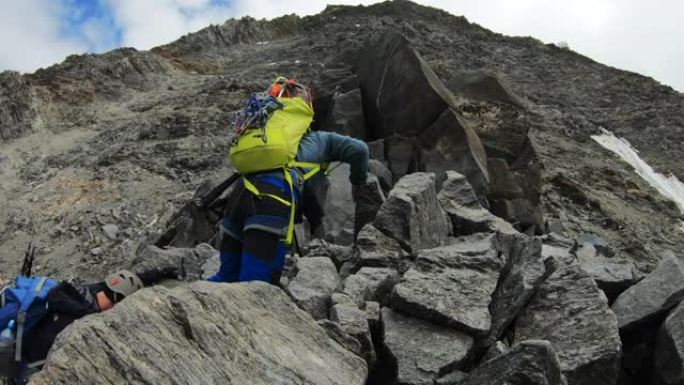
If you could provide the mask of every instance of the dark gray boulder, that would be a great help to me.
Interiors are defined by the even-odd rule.
[[[371,367],[376,361],[376,354],[372,339],[366,312],[360,309],[354,304],[338,304],[330,308],[330,320],[336,322],[340,325],[341,330],[355,338],[359,341],[361,348],[361,355]]]
[[[214,267],[210,265],[205,266],[205,264],[213,259],[217,260],[218,251],[207,244],[200,244],[193,248],[161,248],[151,245],[141,250],[128,267],[131,271],[144,271],[153,269],[162,270],[172,267],[177,268],[179,274],[185,274],[188,279],[196,279],[205,274],[205,270]],[[214,274],[217,270],[210,271],[207,270],[208,275]]]
[[[485,362],[473,370],[457,384],[462,385],[559,385],[564,384],[558,358],[555,353],[552,344],[547,341],[532,341],[522,341],[514,346],[507,352]]]
[[[606,295],[611,303],[623,292],[638,281],[639,276],[633,263],[627,259],[618,257],[609,258],[597,253],[595,246],[589,243],[583,243],[575,252],[579,262],[583,269],[589,273],[596,282],[599,287]]]
[[[667,317],[659,330],[653,355],[655,372],[660,384],[667,385],[680,385],[684,384],[684,304],[680,303]]]
[[[619,329],[626,330],[636,327],[640,324],[646,323],[662,314],[676,305],[684,296],[684,265],[680,259],[673,254],[666,254],[655,269],[641,281],[628,289],[617,298],[611,307],[617,317]]]
[[[369,155],[370,159],[377,160],[383,162],[385,161],[385,150],[384,139],[377,139],[379,140],[367,141],[367,143],[369,150]]]
[[[492,299],[490,310],[492,318],[492,325],[489,336],[492,341],[500,338],[512,322],[526,305],[543,281],[550,273],[543,262],[541,254],[542,244],[540,238],[524,238],[516,243],[515,252],[507,263],[504,271]]]
[[[387,305],[394,285],[399,281],[400,277],[397,271],[391,268],[375,267],[363,267],[356,273],[346,278],[343,287],[343,292],[347,294],[359,307],[363,307],[367,301],[371,301],[378,302],[382,305]]]
[[[395,32],[388,32],[371,39],[360,53],[357,65],[357,73],[362,94],[370,139],[386,138],[393,135],[398,135],[406,137],[416,136],[435,121],[445,109],[454,104],[453,97],[427,63],[409,46],[405,37]]]
[[[125,303],[111,310],[76,321],[61,334],[53,346],[43,371],[31,378],[32,385],[81,384],[181,384],[214,383],[237,384],[315,384],[364,385],[367,375],[366,362],[333,340],[304,312],[298,309],[282,291],[274,286],[258,282],[235,284],[218,284],[206,282],[196,282],[173,289],[158,286],[141,290],[125,299]]]
[[[417,171],[416,138],[414,137],[392,136],[384,140],[386,159],[387,164],[393,179],[395,181],[407,174]]]
[[[369,159],[368,168],[369,172],[378,177],[379,182],[381,187],[384,192],[389,192],[393,185],[393,180],[392,173],[384,162],[376,159]]]
[[[361,230],[358,235],[356,243],[360,262],[362,266],[377,267],[391,267],[401,271],[405,271],[405,266],[408,258],[397,240],[386,235],[376,228],[371,224],[366,224]]]
[[[340,92],[334,94],[332,98],[332,105],[328,114],[327,122],[324,126],[324,130],[331,131],[350,136],[364,140],[366,137],[366,133],[365,122],[362,103],[361,90],[358,88],[344,93]]]
[[[510,86],[503,77],[497,74],[484,71],[470,71],[453,75],[447,84],[448,88],[456,95],[463,96],[474,100],[508,104],[514,106],[521,107],[522,103],[519,99],[513,92]]]
[[[305,258],[300,258],[297,263],[297,274],[289,283],[287,290],[297,305],[309,313],[315,319],[327,318],[331,295],[338,285],[339,281],[337,270],[331,259],[324,257],[309,257]]]
[[[325,215],[323,221],[326,234],[325,239],[330,242],[342,245],[352,245],[354,238],[355,204],[352,194],[352,187],[349,181],[350,171],[349,165],[345,163],[336,167],[328,177],[329,185],[326,196],[324,211]]]
[[[451,245],[419,251],[415,265],[404,274],[400,283],[395,286],[391,299],[391,307],[424,319],[480,336],[486,334],[491,328],[491,319],[489,308],[503,265],[498,256],[495,234],[478,234],[453,240]]]
[[[382,308],[382,317],[384,324],[384,343],[392,360],[396,363],[398,371],[397,384],[406,385],[432,385],[435,380],[451,370],[462,368],[469,353],[473,346],[473,339],[468,335],[452,329],[432,324],[423,320],[402,314],[387,308]]]
[[[377,214],[374,223],[376,228],[400,242],[403,246],[415,252],[419,250],[438,246],[446,238],[450,231],[447,219],[437,200],[435,188],[435,176],[431,173],[415,173],[403,177],[397,182]]]
[[[446,213],[451,223],[454,235],[466,235],[481,232],[499,232],[505,235],[515,236],[520,233],[515,230],[511,224],[496,216],[483,207],[468,180],[465,176],[452,170],[446,171],[446,178],[437,196],[441,206]]]
[[[539,288],[527,306],[515,321],[515,343],[532,339],[550,341],[558,357],[561,369],[567,378],[569,385],[616,385],[619,372],[621,352],[621,344],[615,315],[608,306],[607,299],[590,277],[577,263],[559,267]]]
[[[369,174],[365,184],[354,186],[354,202],[355,206],[354,229],[354,235],[358,234],[358,233],[365,224],[373,222],[377,213],[385,200],[385,195],[378,179],[374,174]]]
[[[488,194],[489,176],[487,165],[487,156],[478,136],[469,126],[463,117],[452,109],[446,109],[434,123],[422,133],[418,140],[419,146],[418,169],[424,171],[436,173],[438,185],[445,179],[445,171],[454,170],[466,176],[478,196],[484,197]]]

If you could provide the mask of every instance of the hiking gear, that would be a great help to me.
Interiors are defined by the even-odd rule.
[[[290,215],[290,208],[274,199],[260,199],[246,188],[244,184],[238,184],[230,194],[224,217],[220,225],[221,233],[218,247],[221,265],[217,273],[207,279],[211,282],[234,282],[248,280],[258,280],[277,283],[284,264],[284,256],[287,248],[283,239],[287,232]],[[254,175],[250,178],[257,189],[263,194],[273,195],[285,199],[292,195],[287,184],[281,179],[277,179],[278,172]],[[295,192],[295,199],[299,202],[299,194]]]
[[[125,297],[144,287],[143,283],[137,275],[127,270],[120,270],[108,276],[105,280],[107,287],[113,292],[121,295]],[[113,302],[117,302],[116,297]]]
[[[285,237],[285,243],[291,246],[293,237],[296,203],[294,180],[291,171],[296,168],[308,169],[303,173],[302,180],[307,180],[325,167],[325,165],[308,162],[300,162],[296,160],[300,140],[309,130],[314,114],[308,90],[294,81],[279,76],[269,90],[270,95],[265,99],[260,99],[253,94],[242,113],[245,116],[255,116],[253,120],[248,121],[249,126],[242,129],[230,149],[230,158],[233,165],[242,176],[245,188],[261,200],[264,196],[290,208],[290,221]],[[288,198],[260,191],[248,176],[273,170],[281,170],[290,193]],[[274,98],[280,108],[269,108],[269,103]],[[259,123],[255,127],[252,123]]]
[[[26,277],[30,277],[31,275],[32,265],[35,258],[35,253],[36,249],[32,242],[30,242],[26,251],[25,254],[21,269],[20,274]]]
[[[58,285],[56,281],[45,277],[31,277],[17,276],[12,284],[4,286],[0,294],[0,329],[7,329],[13,321],[15,325],[13,330],[15,338],[14,343],[5,344],[0,351],[0,377],[13,378],[21,375],[24,370],[33,364],[23,361],[22,355],[24,346],[24,338],[45,315],[48,311],[47,300],[49,291]]]

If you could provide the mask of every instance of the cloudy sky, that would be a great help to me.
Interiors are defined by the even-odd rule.
[[[318,13],[329,3],[338,4],[374,3],[378,1],[356,0],[311,0],[296,2],[277,0],[0,0],[0,70],[10,69],[27,72],[59,62],[71,53],[102,52],[120,46],[132,46],[142,50],[170,42],[185,34],[213,23],[218,25],[228,18],[249,15],[259,18],[269,18],[292,12],[302,15]],[[533,36],[545,42],[567,42],[572,49],[603,63],[645,74],[684,93],[684,33],[681,26],[684,3],[680,0],[528,0],[417,0],[418,3],[439,7],[457,15],[461,15],[489,29],[509,35]]]

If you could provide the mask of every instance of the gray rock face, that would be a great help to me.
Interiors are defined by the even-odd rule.
[[[453,101],[453,97],[426,62],[409,46],[405,37],[397,33],[387,33],[377,36],[368,43],[361,54],[357,65],[359,82],[364,96],[364,105],[370,137],[375,138],[386,138],[392,135],[408,136],[416,136],[432,123]],[[408,99],[412,103],[405,103]]]
[[[339,279],[335,265],[329,258],[323,257],[309,257],[305,258],[300,258],[297,263],[298,274],[290,281],[287,290],[297,305],[308,312],[315,319],[327,318],[331,295],[338,285]]]
[[[407,385],[430,385],[449,370],[461,368],[463,363],[473,346],[473,341],[472,337],[452,329],[439,326],[424,321],[383,307],[382,314],[384,325],[384,342],[392,358],[396,362],[398,370],[398,384]]]
[[[344,93],[336,93],[332,99],[332,107],[328,115],[328,121],[324,129],[365,140],[366,135],[365,122],[362,105],[361,91],[358,88]]]
[[[493,295],[490,310],[492,317],[492,326],[489,337],[494,340],[499,339],[514,319],[525,306],[546,277],[551,273],[547,271],[541,256],[542,244],[540,238],[527,238],[518,242],[515,247],[517,251],[508,262],[501,281]]]
[[[371,301],[378,302],[382,305],[388,305],[391,292],[395,284],[399,282],[400,276],[396,271],[390,268],[374,267],[363,267],[355,274],[351,275],[345,280],[343,290],[359,307],[363,307],[366,301]]]
[[[377,213],[385,200],[385,195],[381,187],[377,176],[369,174],[366,184],[359,185],[354,187],[354,202],[355,206],[354,229],[354,235],[358,234],[365,224],[373,222]]]
[[[141,271],[153,269],[163,269],[171,267],[177,268],[180,275],[182,266],[184,273],[190,278],[199,278],[203,273],[204,264],[211,259],[218,255],[218,251],[207,244],[200,244],[193,248],[168,248],[164,249],[154,246],[149,246],[143,250],[132,262],[128,269],[135,271]],[[210,275],[217,271],[211,271]]]
[[[657,340],[654,352],[654,365],[657,376],[661,384],[668,385],[679,385],[684,384],[684,303],[680,303],[668,316],[658,332]]]
[[[124,304],[106,312],[79,320],[62,333],[54,345],[44,370],[31,379],[32,385],[81,384],[154,384],[165,383],[182,384],[213,383],[238,384],[365,384],[367,371],[365,362],[329,338],[308,315],[296,308],[283,292],[274,286],[256,282],[243,284],[216,284],[205,282],[196,282],[172,290],[161,287],[144,289],[127,298]]]
[[[618,325],[620,329],[630,329],[654,318],[676,305],[684,296],[684,265],[680,259],[671,254],[664,256],[655,270],[638,283],[625,291],[617,298],[611,307],[618,319]]]
[[[349,182],[350,169],[348,164],[341,164],[327,177],[330,184],[326,196],[324,209],[325,215],[323,219],[326,233],[325,237],[327,241],[343,245],[349,245],[353,243],[354,226],[355,216],[355,206],[352,194],[351,184]]]
[[[485,362],[471,372],[457,384],[465,385],[563,385],[563,381],[558,359],[551,344],[547,341],[522,341],[514,346],[508,352]]]
[[[374,225],[377,229],[399,241],[406,247],[414,251],[439,246],[449,233],[449,226],[443,211],[437,201],[435,187],[435,175],[430,173],[415,173],[403,177],[397,182],[377,214]]]
[[[382,161],[375,159],[369,159],[368,170],[373,174],[377,176],[383,191],[385,192],[389,192],[393,185],[393,179],[392,174],[388,167]]]
[[[444,173],[448,170],[454,170],[466,176],[478,196],[485,197],[488,191],[489,178],[486,153],[478,136],[467,123],[463,117],[452,109],[446,109],[430,127],[422,133],[419,139],[419,169],[435,173],[439,184],[445,177]]]
[[[499,232],[512,235],[518,233],[511,224],[492,214],[482,206],[466,177],[455,171],[446,171],[446,178],[437,197],[442,207],[447,214],[452,226],[455,235],[466,235],[481,232]]]
[[[609,258],[597,253],[596,248],[591,244],[585,242],[576,252],[581,267],[591,275],[594,279],[599,287],[606,295],[611,303],[616,297],[639,280],[634,264],[630,261],[626,259],[617,257]]]
[[[386,138],[384,142],[385,144],[386,160],[394,181],[397,180],[409,173],[417,171],[416,142],[415,137],[392,136]]]
[[[359,341],[361,348],[361,355],[371,367],[376,359],[375,349],[372,340],[368,321],[368,317],[365,311],[361,310],[354,304],[340,304],[331,307],[330,312],[330,319],[340,325],[341,330],[355,338]]]
[[[464,96],[476,100],[503,103],[518,106],[523,105],[503,78],[495,74],[482,71],[472,71],[470,72],[463,72],[456,75],[448,82],[448,88],[456,94]]]
[[[17,72],[10,71],[0,72],[0,142],[21,136],[30,130],[32,126],[32,121],[36,114],[32,107],[32,99],[30,86],[26,79]]]
[[[531,339],[550,341],[558,356],[561,369],[567,378],[570,385],[591,385],[616,384],[619,370],[621,351],[621,342],[618,334],[617,323],[614,313],[610,311],[605,295],[599,290],[592,278],[576,264],[560,266],[540,287],[528,305],[518,317],[515,324],[515,341],[520,342]]]
[[[491,326],[489,307],[503,264],[498,257],[496,238],[494,234],[482,235],[478,234],[453,240],[453,244],[419,252],[415,267],[409,269],[404,275],[400,283],[395,286],[391,299],[391,307],[408,313],[417,317],[479,335],[487,333]]]
[[[366,224],[359,233],[357,239],[357,247],[359,251],[359,258],[362,265],[372,267],[391,267],[403,271],[405,263],[404,253],[398,241],[385,235],[371,224]]]

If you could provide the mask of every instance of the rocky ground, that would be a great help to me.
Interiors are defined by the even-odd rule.
[[[601,65],[571,51],[531,39],[505,37],[441,11],[400,0],[364,7],[331,7],[312,17],[285,16],[271,21],[231,20],[186,36],[173,43],[145,51],[124,48],[100,55],[72,56],[60,64],[25,75],[0,73],[0,191],[5,199],[0,208],[0,272],[16,272],[29,241],[39,245],[35,272],[60,277],[97,278],[116,268],[155,257],[148,246],[191,248],[212,240],[225,196],[232,113],[254,92],[262,91],[276,75],[294,76],[315,90],[315,129],[341,131],[368,141],[374,159],[362,201],[353,204],[343,167],[332,176],[325,235],[310,242],[304,228],[300,232],[305,254],[291,258],[281,285],[296,304],[319,323],[292,329],[292,336],[323,329],[340,344],[366,361],[367,371],[351,371],[348,356],[316,337],[300,349],[324,349],[350,383],[407,384],[506,383],[523,377],[540,384],[678,383],[682,377],[677,320],[681,296],[679,258],[684,250],[683,217],[674,203],[659,195],[625,163],[589,138],[605,129],[627,138],[651,166],[684,179],[681,157],[684,128],[684,96],[648,78]],[[140,294],[141,318],[121,322],[145,322],[147,301],[169,302],[172,308],[152,335],[169,333],[180,324],[191,342],[175,346],[181,351],[199,348],[192,336],[234,339],[230,319],[217,335],[201,326],[223,311],[205,306],[198,293],[261,301],[265,289],[224,288],[225,294],[201,285]],[[119,358],[109,382],[147,383],[161,374],[172,383],[194,383],[171,366]],[[93,383],[82,373],[88,366],[65,367],[74,352],[88,348],[65,336],[57,345],[50,365],[35,383],[52,383],[63,377]],[[295,376],[281,383],[336,383],[311,375],[305,359],[283,369]],[[102,334],[102,315],[78,324],[84,333]],[[278,359],[247,343],[242,351],[261,363]],[[288,328],[301,321],[264,318],[247,322],[248,328],[283,321]],[[211,372],[212,379],[240,378],[230,365]],[[212,352],[192,350],[198,364],[188,372],[204,373],[200,358]],[[215,313],[177,321],[179,316],[200,310]],[[264,302],[267,309],[284,308]]]

